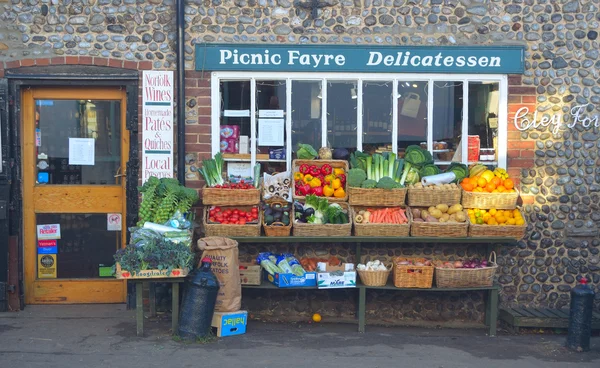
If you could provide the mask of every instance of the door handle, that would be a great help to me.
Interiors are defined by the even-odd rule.
[[[120,175],[121,168],[120,166],[117,170],[116,174],[113,176],[116,178],[121,177],[125,177],[126,175],[126,170],[121,174]]]

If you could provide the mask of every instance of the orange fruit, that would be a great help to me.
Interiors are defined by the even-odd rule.
[[[492,183],[488,183],[485,188],[485,189],[487,192],[491,192],[496,189],[496,186]]]
[[[470,182],[464,183],[464,181],[461,185],[464,190],[469,192],[473,191],[474,187],[473,186]]]
[[[488,183],[486,179],[480,177],[480,178],[477,179],[477,185],[482,188],[485,188]]]
[[[512,179],[505,179],[503,185],[506,189],[510,189],[509,190],[514,188],[514,183]]]
[[[497,191],[501,193],[506,191],[506,188],[502,185],[499,186],[495,189],[499,190]]]
[[[496,187],[500,185],[501,185],[501,179],[499,177],[495,177],[491,180],[491,184],[492,182]]]
[[[313,313],[312,319],[313,321],[318,323],[319,322],[323,319],[322,318],[320,314],[316,313],[314,315]]]

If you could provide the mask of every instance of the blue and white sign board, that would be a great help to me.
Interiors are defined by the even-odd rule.
[[[197,44],[195,70],[218,71],[309,72],[354,72],[387,73],[455,73],[522,74],[524,70],[524,46],[368,46],[346,45],[267,45],[245,44]]]

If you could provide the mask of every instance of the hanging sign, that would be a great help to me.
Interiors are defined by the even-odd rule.
[[[196,70],[223,71],[314,72],[367,72],[390,73],[455,73],[520,74],[524,73],[524,46],[383,46],[331,45],[283,45],[229,44],[196,44]]]
[[[598,114],[589,116],[585,115],[587,107],[591,104],[589,104],[574,106],[570,111],[570,118],[568,123],[564,122],[562,114],[545,114],[540,117],[537,110],[534,112],[532,117],[528,117],[529,113],[529,107],[521,107],[515,114],[513,121],[514,125],[517,130],[523,131],[531,129],[536,129],[540,127],[549,127],[553,134],[557,134],[562,126],[572,129],[579,124],[585,129],[592,127],[600,127],[600,115]]]
[[[57,245],[58,241],[54,239],[55,240],[38,240],[38,254],[57,254]]]
[[[144,71],[142,91],[143,98],[142,107],[142,184],[151,176],[160,177],[173,177],[173,90],[174,80],[172,71]]]
[[[42,279],[43,278],[47,279],[50,278],[57,278],[57,254],[38,254],[38,278]]]
[[[37,236],[38,240],[49,239],[61,239],[60,224],[46,224],[44,225],[37,225]]]

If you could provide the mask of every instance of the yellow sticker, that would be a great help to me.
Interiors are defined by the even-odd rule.
[[[42,279],[43,278],[57,278],[57,254],[38,254],[38,278]]]

